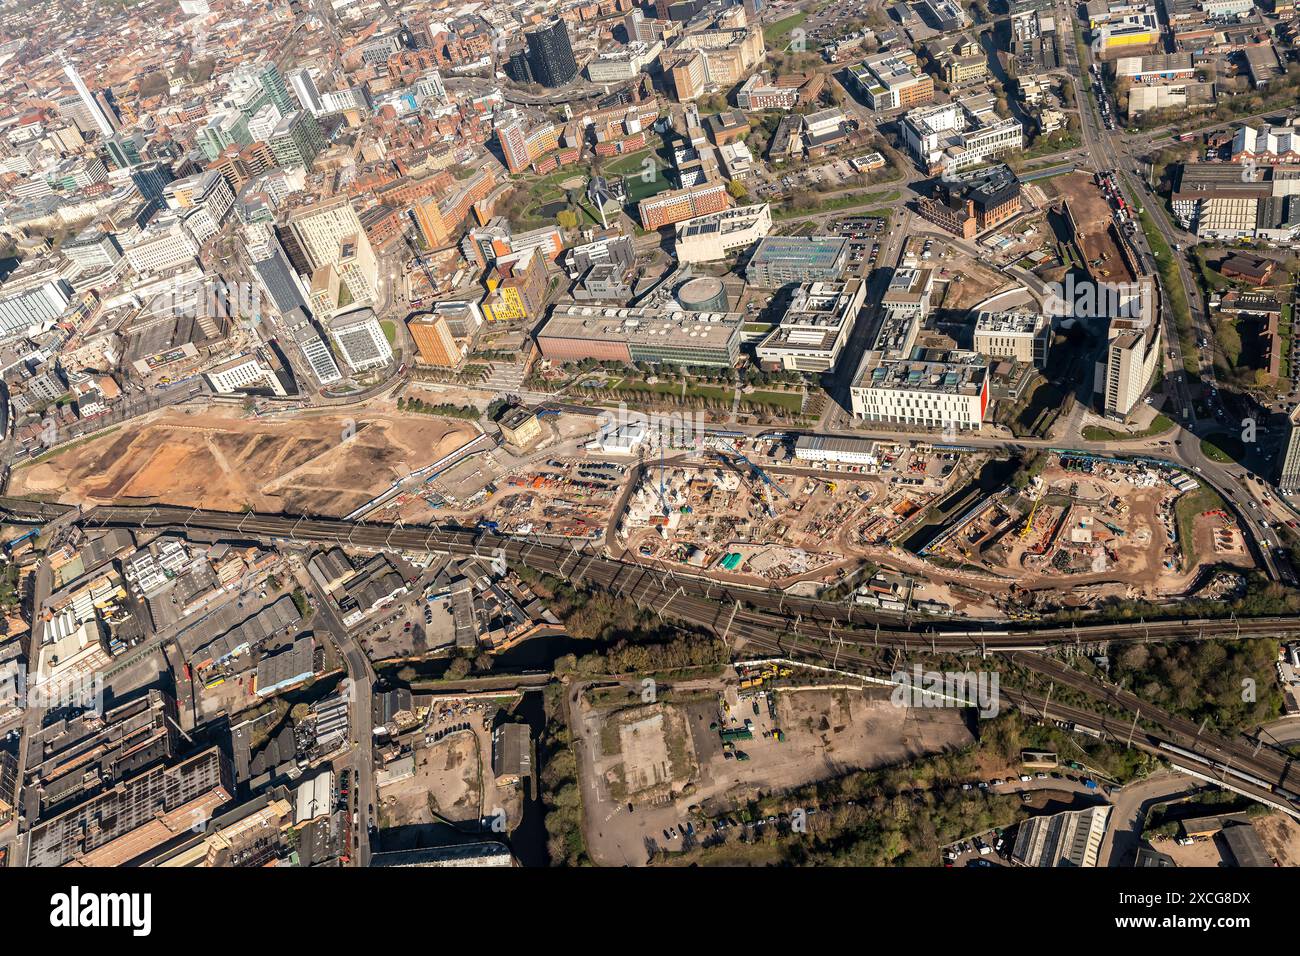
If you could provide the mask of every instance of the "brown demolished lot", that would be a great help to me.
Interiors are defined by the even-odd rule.
[[[171,410],[84,443],[77,444],[13,472],[11,494],[36,495],[68,503],[166,503],[225,510],[251,508],[258,511],[342,516],[382,491],[395,480],[446,455],[477,435],[472,426],[424,416],[408,417],[362,409],[279,418],[244,417],[238,408],[205,410]]]

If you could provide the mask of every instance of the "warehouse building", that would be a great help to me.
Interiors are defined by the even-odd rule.
[[[1030,818],[1020,824],[1012,854],[1013,863],[1030,867],[1095,867],[1112,808],[1106,804],[1086,809]]]
[[[288,648],[262,658],[257,664],[254,689],[257,696],[264,698],[311,678],[314,672],[315,644],[312,636],[302,636]]]
[[[797,439],[794,452],[795,461],[824,463],[828,462],[858,465],[873,466],[879,464],[879,458],[876,441],[872,439],[817,435],[804,435]]]
[[[528,724],[517,723],[503,723],[493,733],[492,762],[494,775],[498,785],[517,783],[524,778],[532,776],[531,744]]]

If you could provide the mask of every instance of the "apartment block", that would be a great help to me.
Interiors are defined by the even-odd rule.
[[[665,191],[641,201],[638,205],[638,216],[644,229],[656,230],[668,225],[711,213],[720,212],[728,207],[729,201],[726,184],[719,180],[707,180],[701,184],[681,189]]]

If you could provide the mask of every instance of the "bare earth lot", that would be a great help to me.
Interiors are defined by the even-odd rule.
[[[351,414],[303,414],[290,418],[245,418],[239,409],[169,410],[141,423],[66,450],[14,472],[12,492],[56,497],[62,502],[91,504],[111,501],[162,502],[223,510],[252,509],[338,516],[347,513],[388,486],[393,480],[438,459],[474,437],[473,427],[436,418],[350,410]]]
[[[448,819],[459,822],[476,820],[480,815],[479,758],[475,733],[464,732],[451,735],[432,745],[415,752],[415,775],[383,787],[378,795],[386,826],[394,827],[434,823],[433,809]]]
[[[587,847],[599,865],[643,865],[656,849],[683,850],[681,828],[693,805],[707,816],[738,809],[759,793],[778,792],[855,770],[895,764],[928,753],[964,746],[973,739],[959,709],[895,707],[886,693],[854,687],[777,689],[773,716],[767,695],[739,697],[735,683],[710,682],[714,687],[695,686],[683,702],[621,708],[595,705],[585,694],[574,705],[575,733],[592,762],[582,768]],[[726,752],[718,730],[743,727],[746,719],[752,723],[753,738],[735,743],[746,759]],[[779,726],[784,741],[769,733]],[[678,835],[664,837],[676,827]]]

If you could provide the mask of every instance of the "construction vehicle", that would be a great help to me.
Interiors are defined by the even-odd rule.
[[[1033,523],[1039,506],[1043,499],[1040,495],[1034,502],[1030,512],[1020,533],[1021,538],[1027,537],[1033,529]]]
[[[40,532],[40,528],[33,528],[22,535],[3,544],[3,550],[6,554],[10,554],[19,545],[26,541],[36,539]]]
[[[787,499],[791,496],[758,465],[738,450],[734,444],[719,440],[718,445],[721,450],[716,450],[717,454],[739,471],[737,463],[745,465],[750,479],[757,478],[762,483],[758,486],[761,492],[755,492],[755,496],[762,504],[768,517],[775,517],[775,509],[766,493],[769,489],[774,489]]]
[[[658,486],[658,494],[662,509],[662,514],[666,518],[670,515],[670,508],[666,496],[665,482],[664,478],[665,466],[664,446],[661,441],[660,448],[659,479]]]

